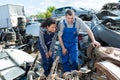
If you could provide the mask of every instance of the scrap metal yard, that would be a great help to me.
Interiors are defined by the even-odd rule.
[[[87,32],[81,30],[78,34],[78,64],[78,70],[72,70],[69,72],[64,72],[63,67],[62,60],[60,52],[61,50],[60,46],[61,46],[58,38],[58,34],[59,28],[56,29],[55,33],[56,37],[53,38],[51,42],[55,43],[50,45],[50,50],[53,50],[54,54],[54,61],[50,70],[50,72],[48,76],[47,77],[44,73],[45,71],[43,67],[42,61],[42,57],[39,50],[38,40],[39,42],[41,31],[40,33],[41,27],[40,29],[41,24],[46,20],[44,19],[37,19],[35,16],[34,19],[30,17],[26,19],[24,8],[24,6],[9,4],[1,6],[0,7],[0,16],[1,14],[0,21],[0,80],[120,80],[120,18],[120,13],[120,2],[116,2],[118,3],[109,3],[104,5],[100,11],[96,11],[93,9],[77,8],[79,9],[72,7],[74,6],[66,6],[54,9],[51,14],[52,18],[56,19],[57,23],[57,27],[58,26],[60,21],[64,19],[65,11],[70,9],[74,11],[76,16],[85,22],[85,23],[90,29],[92,31],[95,38],[101,45],[98,47],[94,47]]]

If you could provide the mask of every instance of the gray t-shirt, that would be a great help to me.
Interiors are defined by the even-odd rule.
[[[88,25],[83,22],[80,18],[76,17],[74,18],[76,18],[76,22],[75,26],[77,30],[78,35],[80,31],[85,31],[89,29]],[[65,26],[63,22],[64,18],[63,20],[61,20],[58,26],[60,29],[58,33],[58,36],[62,36],[63,35],[63,31]],[[73,27],[73,23],[72,25],[68,25],[67,21],[66,20],[65,18],[65,23],[66,23],[68,28],[72,28]],[[74,21],[75,21],[75,20],[74,19]]]

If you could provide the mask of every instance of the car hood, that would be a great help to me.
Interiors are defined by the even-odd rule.
[[[26,34],[31,35],[37,37],[39,36],[39,29],[41,28],[39,28],[41,24],[39,23],[32,23],[32,24],[27,26],[26,29]]]

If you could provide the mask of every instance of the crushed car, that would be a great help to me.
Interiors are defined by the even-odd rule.
[[[77,16],[83,19],[89,19],[87,20],[91,19],[92,14],[92,10],[94,13],[94,10],[90,9],[81,8],[77,8],[70,6],[65,6],[67,7],[63,7],[55,9],[52,13],[52,16],[50,17],[56,18],[61,17],[65,15],[65,11],[69,9],[74,11],[76,15]]]
[[[94,15],[93,18],[91,25],[91,30],[92,30],[94,34],[96,39],[102,43],[100,44],[104,44],[102,45],[106,46],[104,45],[109,46],[120,48],[120,43],[119,45],[120,41],[120,37],[119,39],[120,33],[120,29],[119,25],[111,25],[107,24],[109,25],[104,25],[101,20],[100,21],[96,15]]]

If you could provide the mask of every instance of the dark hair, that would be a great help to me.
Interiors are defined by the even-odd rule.
[[[70,15],[70,16],[74,14],[74,11],[69,9],[68,9],[65,14],[65,16]]]
[[[52,18],[47,18],[46,20],[41,23],[41,27],[45,27],[44,28],[51,25],[52,24],[56,24],[56,20]]]

